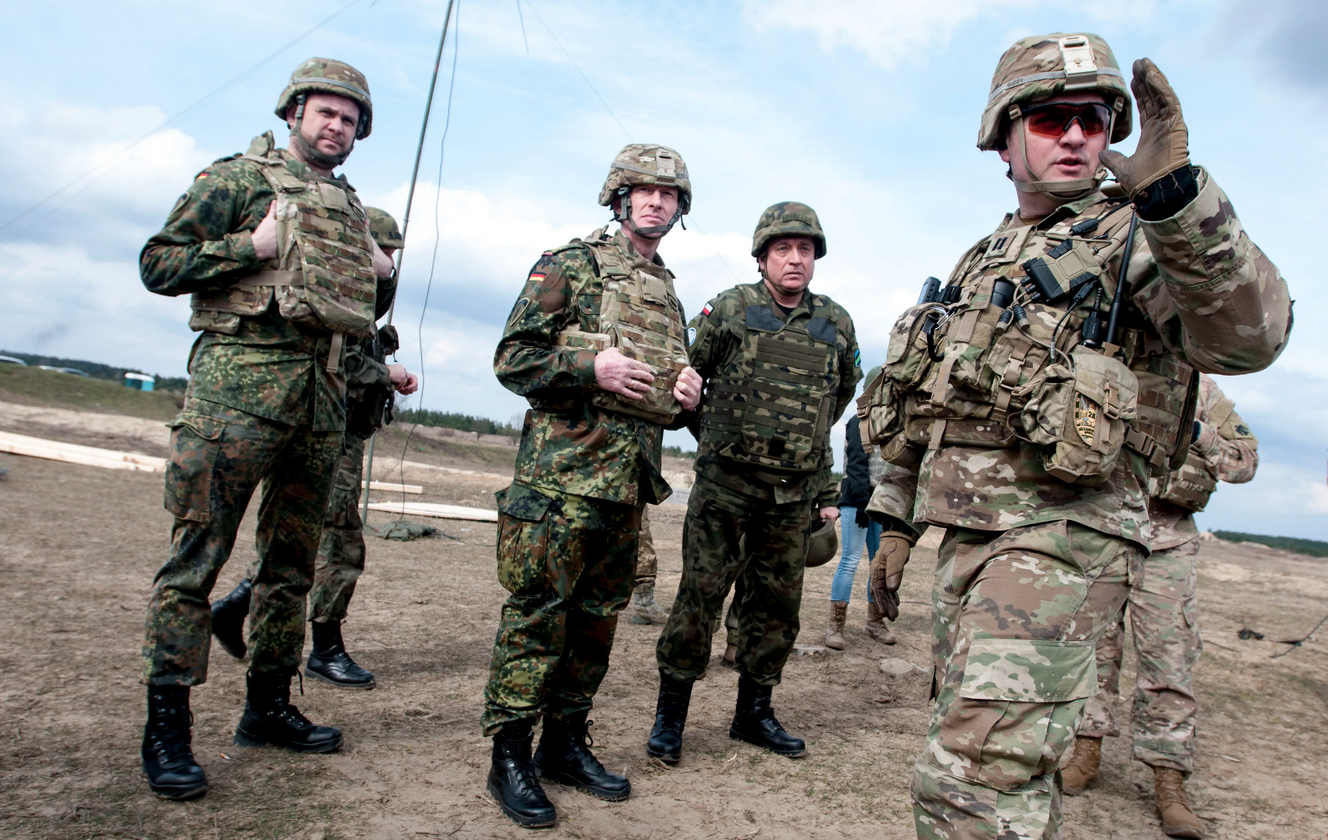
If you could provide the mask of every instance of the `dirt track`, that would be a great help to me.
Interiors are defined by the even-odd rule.
[[[483,794],[489,744],[478,731],[479,704],[502,591],[493,576],[493,525],[442,522],[446,535],[406,544],[375,541],[345,631],[351,650],[380,680],[375,692],[341,692],[310,680],[297,704],[314,720],[343,727],[347,744],[339,754],[313,757],[231,746],[230,736],[243,704],[243,665],[215,648],[209,683],[194,692],[195,752],[208,772],[212,791],[196,803],[170,804],[151,797],[137,770],[144,702],[137,657],[146,595],[168,543],[170,519],[161,506],[161,477],[0,455],[10,474],[0,481],[0,639],[0,786],[0,837],[299,838],[526,837]],[[911,765],[924,741],[928,712],[925,673],[891,679],[877,668],[886,656],[927,666],[928,607],[906,602],[895,649],[875,644],[862,633],[864,574],[857,576],[847,652],[792,659],[774,701],[782,721],[809,741],[809,757],[798,762],[771,756],[726,738],[737,677],[717,667],[697,686],[681,766],[668,770],[644,755],[657,682],[653,652],[658,629],[621,623],[612,666],[593,714],[596,751],[610,768],[632,777],[633,797],[614,805],[550,785],[561,821],[545,836],[599,838],[904,838],[914,836],[906,789]],[[1328,562],[1215,541],[1202,547],[1201,587],[1207,648],[1197,677],[1202,719],[1198,770],[1189,787],[1215,838],[1321,838],[1327,835],[1328,657],[1321,641],[1280,659],[1268,658],[1281,644],[1236,639],[1240,627],[1254,627],[1272,640],[1303,635],[1328,608]],[[1085,797],[1067,799],[1067,838],[1161,838],[1151,806],[1151,774],[1129,760],[1128,738],[1107,741],[1104,780]],[[427,448],[407,455],[448,469],[407,468],[406,480],[427,486],[422,500],[487,506],[506,479],[494,460]],[[660,591],[666,604],[677,584],[682,507],[666,505],[653,511],[661,562]],[[827,620],[832,565],[807,572],[802,642],[817,643]],[[927,601],[934,549],[923,548],[905,578],[904,599]],[[250,520],[217,589],[228,591],[253,555]],[[67,431],[64,439],[108,445]]]

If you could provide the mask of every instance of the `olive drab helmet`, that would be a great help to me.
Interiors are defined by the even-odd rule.
[[[598,201],[601,206],[611,207],[614,196],[620,197],[619,209],[615,211],[614,220],[631,225],[633,232],[647,238],[659,238],[666,234],[690,209],[692,193],[687,168],[680,155],[672,148],[651,144],[629,144],[622,149],[615,158],[600,193]],[[678,193],[678,207],[673,218],[665,225],[638,228],[631,220],[630,192],[634,185],[655,185],[675,187]]]
[[[826,239],[818,217],[814,210],[807,205],[797,202],[780,202],[769,207],[762,214],[755,228],[751,253],[753,257],[761,258],[769,241],[780,236],[804,236],[812,239],[815,244],[815,258],[819,259],[827,253]]]
[[[983,151],[1004,150],[1008,127],[1017,123],[1023,131],[1021,106],[1044,100],[1063,92],[1095,91],[1102,94],[1112,113],[1109,142],[1122,142],[1132,131],[1132,102],[1128,86],[1111,49],[1101,37],[1092,33],[1074,34],[1053,33],[1049,35],[1028,37],[1018,41],[1002,55],[993,78],[988,103],[983,113],[977,145]],[[1068,200],[1080,197],[1098,188],[1109,172],[1100,165],[1093,178],[1054,182],[1040,181],[1023,182],[1015,180],[1016,189],[1026,192],[1039,192]]]
[[[809,568],[818,567],[824,565],[835,556],[839,548],[838,531],[835,520],[826,520],[808,536],[808,547],[805,566]]]
[[[390,214],[376,207],[365,206],[365,212],[368,217],[370,234],[380,248],[385,251],[389,249],[398,250],[404,247],[404,240],[395,220]]]
[[[296,103],[295,125],[291,132],[314,161],[331,166],[340,165],[350,153],[350,149],[338,157],[329,156],[315,149],[305,141],[299,130],[304,114],[306,94],[317,92],[333,94],[350,99],[358,105],[360,112],[355,140],[367,138],[372,130],[372,103],[366,78],[357,70],[348,64],[335,60],[315,57],[302,62],[292,73],[289,81],[279,98],[274,113],[284,121],[290,103]]]

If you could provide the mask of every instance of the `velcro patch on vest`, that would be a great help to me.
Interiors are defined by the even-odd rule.
[[[982,257],[981,264],[1001,264],[1013,262],[1021,255],[1024,243],[1032,229],[1029,225],[1009,230],[993,235]]]
[[[822,316],[816,316],[809,319],[806,328],[808,333],[814,338],[825,343],[834,344],[837,331],[835,324],[828,319]]]
[[[747,306],[745,313],[745,323],[747,328],[770,332],[777,332],[783,329],[785,323],[773,314],[768,306],[760,305]]]

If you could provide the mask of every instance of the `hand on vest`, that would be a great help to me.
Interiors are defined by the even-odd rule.
[[[378,245],[376,241],[371,240],[374,268],[376,277],[381,278],[386,278],[391,277],[395,266],[393,259],[385,254]]]
[[[899,612],[898,608],[900,601],[898,590],[902,582],[902,573],[908,561],[912,544],[909,539],[899,534],[886,533],[881,536],[879,548],[870,564],[869,583],[873,600],[885,616],[892,622],[897,619]]]
[[[1133,198],[1137,198],[1146,188],[1166,175],[1189,164],[1188,147],[1188,133],[1178,98],[1164,75],[1149,58],[1134,61],[1132,87],[1140,114],[1141,132],[1135,153],[1127,158],[1119,152],[1106,150],[1099,153],[1100,161],[1111,170],[1124,190]]]
[[[275,214],[276,201],[272,201],[267,213],[258,226],[252,233],[252,241],[258,260],[266,260],[276,258],[278,254],[277,229]]]
[[[642,362],[626,358],[617,348],[611,347],[596,354],[594,368],[597,384],[603,390],[623,396],[629,399],[640,400],[649,389],[654,377],[649,366]]]
[[[410,395],[418,389],[418,377],[407,370],[404,365],[396,364],[387,364],[392,385],[401,395]]]
[[[685,411],[690,411],[696,408],[700,401],[702,393],[703,381],[699,374],[692,367],[687,366],[679,375],[673,391],[674,396]]]

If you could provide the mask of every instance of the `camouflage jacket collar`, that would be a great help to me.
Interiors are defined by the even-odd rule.
[[[998,231],[1003,231],[1013,227],[1029,226],[1045,230],[1063,221],[1083,215],[1087,209],[1107,199],[1103,192],[1099,190],[1079,199],[1065,203],[1057,208],[1047,215],[1030,224],[1024,221],[1017,211],[1012,213],[1007,213]]]
[[[292,174],[304,181],[327,181],[354,192],[354,188],[348,182],[344,174],[338,174],[328,179],[314,171],[305,163],[296,158],[289,150],[276,145],[274,133],[270,130],[253,139],[246,154],[264,158],[281,160]]]
[[[611,243],[624,252],[628,259],[629,266],[634,269],[639,269],[659,277],[669,276],[668,270],[658,252],[649,261],[635,249],[629,240],[620,229],[612,235]]]
[[[811,317],[813,308],[820,305],[815,295],[808,290],[805,290],[799,303],[786,314],[784,308],[778,305],[765,282],[761,280],[748,286],[754,291],[754,302],[767,305],[771,311],[779,320],[790,323],[801,317]]]

